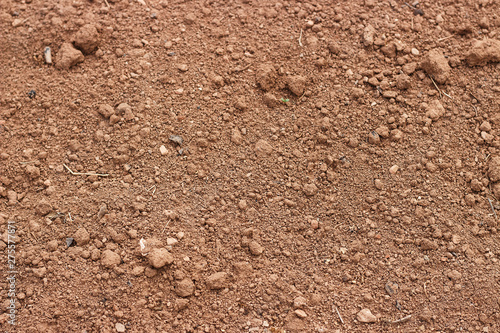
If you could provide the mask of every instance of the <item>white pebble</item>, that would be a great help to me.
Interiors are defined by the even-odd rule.
[[[420,54],[418,53],[420,53],[418,49],[414,48],[412,48],[411,51],[412,54],[416,56]]]
[[[396,174],[399,169],[399,166],[395,165],[393,165],[389,170],[390,173],[394,175],[395,174]]]
[[[163,145],[160,147],[160,151],[161,155],[166,155],[168,152],[167,148]]]

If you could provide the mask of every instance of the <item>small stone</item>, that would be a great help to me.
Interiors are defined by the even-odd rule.
[[[120,323],[116,323],[115,326],[116,331],[121,333],[126,332],[126,328],[124,324]]]
[[[111,250],[106,250],[102,253],[101,258],[101,264],[109,268],[111,268],[120,264],[121,260],[120,255],[116,253]]]
[[[314,184],[307,184],[303,186],[303,191],[306,196],[312,196],[316,194],[317,194],[318,190],[317,186]]]
[[[182,298],[178,299],[176,299],[174,304],[174,308],[176,311],[180,311],[185,309],[188,307],[189,301],[189,300]]]
[[[447,277],[454,281],[460,280],[462,278],[462,274],[456,270],[450,270],[452,271],[448,271],[446,275],[447,275]]]
[[[307,316],[306,312],[300,309],[298,309],[294,311],[295,315],[300,318],[306,318]]]
[[[184,72],[188,71],[189,67],[188,69],[188,65],[184,64],[178,64],[177,67],[179,71]]]
[[[164,156],[164,154],[165,156],[168,152],[167,148],[163,145],[161,145],[160,148],[160,154]]]
[[[88,244],[90,240],[90,235],[86,229],[84,228],[79,228],[76,232],[73,237],[76,242],[77,245],[80,246]]]
[[[357,313],[357,320],[362,323],[373,323],[377,321],[377,320],[376,316],[372,314],[370,310],[365,308],[366,309],[363,309]]]
[[[188,297],[194,294],[195,286],[192,280],[188,278],[185,278],[176,284],[175,293],[180,297]]]
[[[74,244],[75,242],[73,238],[69,237],[67,238],[66,239],[66,245],[69,249],[69,247],[74,246]]]
[[[69,43],[63,43],[57,54],[56,59],[56,68],[63,69],[68,69],[73,66],[84,61],[84,56],[82,52],[73,47],[73,45]]]
[[[170,135],[169,138],[169,140],[175,143],[180,146],[181,144],[182,146],[183,141],[182,137],[178,135]]]
[[[390,173],[394,175],[395,174],[398,172],[399,168],[399,166],[397,165],[393,165],[389,170]]]
[[[155,248],[150,252],[148,256],[150,264],[155,268],[161,268],[166,265],[168,264],[172,264],[174,260],[173,256],[172,255],[167,249],[163,248]]]
[[[491,131],[492,127],[490,123],[491,122],[485,121],[483,121],[480,126],[480,130],[482,131],[486,131],[487,132]]]
[[[414,48],[412,48],[411,51],[412,54],[416,56],[418,56],[420,53],[418,49]]]
[[[307,301],[306,298],[302,297],[303,296],[299,296],[294,299],[293,304],[294,309],[298,309],[303,308],[307,305]]]
[[[12,25],[15,28],[20,26],[24,23],[22,19],[17,18],[13,20]]]
[[[73,38],[75,47],[82,51],[85,54],[89,54],[96,50],[99,45],[99,34],[95,26],[91,24],[86,24],[80,28]]]
[[[166,241],[166,242],[168,246],[172,246],[178,243],[178,240],[176,238],[168,237]]]
[[[262,247],[259,243],[254,240],[248,244],[251,254],[257,256],[261,255],[264,251],[264,247]]]
[[[206,283],[208,288],[212,290],[216,290],[221,289],[226,287],[227,283],[228,274],[225,272],[219,272],[211,275],[207,278]]]

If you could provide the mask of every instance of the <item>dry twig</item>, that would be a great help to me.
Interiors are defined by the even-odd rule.
[[[488,198],[489,203],[492,210],[494,214],[495,218],[496,219],[497,219],[497,215],[493,205],[491,199]]]
[[[393,324],[397,323],[401,323],[409,320],[412,316],[413,315],[410,315],[406,316],[397,320],[390,322]]]
[[[107,0],[104,0],[104,1],[106,4],[109,9],[110,7],[110,6]]]
[[[300,48],[301,47],[303,47],[303,45],[301,41],[303,32],[303,29],[301,29],[300,32],[299,40],[298,40]]]
[[[334,305],[334,307],[339,318],[342,324],[344,324],[343,318],[342,317],[339,311],[337,306]]]
[[[74,172],[66,165],[64,164],[62,165],[73,175],[79,175],[92,176],[96,175],[95,176],[107,177],[110,175],[108,174],[101,174],[89,172],[86,173]]]
[[[431,76],[429,76],[432,82],[439,93],[441,99],[442,98],[442,94],[443,95],[441,91],[437,85],[434,80]]]

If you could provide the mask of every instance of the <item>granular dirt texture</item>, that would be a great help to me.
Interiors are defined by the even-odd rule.
[[[156,0],[0,0],[0,260],[0,330],[14,332],[9,320],[15,306],[16,332],[500,332],[500,202],[500,2],[491,0],[384,1],[366,0],[340,1]],[[15,273],[8,273],[11,257],[13,224],[15,231]],[[13,284],[9,276],[15,274],[15,297],[8,296]]]

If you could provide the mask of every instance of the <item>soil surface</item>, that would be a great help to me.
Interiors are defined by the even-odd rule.
[[[380,1],[372,0],[334,1],[30,0],[0,0],[0,240],[2,268],[0,330],[14,332],[500,332],[500,243],[498,218],[500,214],[500,2],[494,0]],[[16,325],[10,323],[14,306]]]

